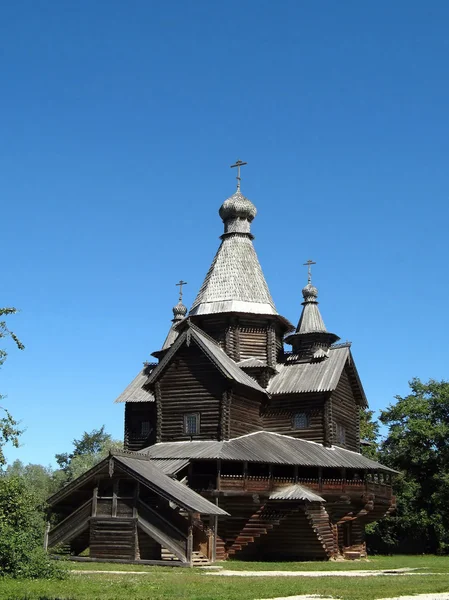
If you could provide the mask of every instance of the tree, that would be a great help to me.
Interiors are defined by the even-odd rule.
[[[0,419],[0,467],[4,465],[6,461],[3,451],[3,446],[10,441],[16,448],[19,444],[19,437],[22,432],[19,427],[18,423],[4,407],[0,406],[3,415]],[[24,346],[15,333],[8,328],[5,320],[0,320],[0,339],[7,338],[11,338],[15,344],[20,350],[24,350]],[[0,308],[0,317],[8,316],[17,313],[17,309],[10,307]],[[0,348],[0,367],[3,365],[7,357],[7,350]],[[5,397],[0,395],[0,401]]]
[[[388,435],[381,445],[380,461],[400,472],[395,484],[395,492],[397,496],[397,509],[396,514],[378,523],[376,528],[377,542],[384,545],[378,549],[411,552],[435,552],[444,553],[449,551],[449,382],[431,380],[424,384],[418,379],[413,379],[410,383],[411,393],[404,397],[396,396],[397,402],[381,412],[380,421],[390,429]]]
[[[374,411],[366,409],[360,409],[360,428],[361,450],[363,455],[373,460],[378,460],[378,456],[379,446],[378,442],[379,434],[379,424],[377,420],[373,420]]]
[[[122,442],[112,439],[111,435],[105,432],[104,424],[100,429],[89,432],[84,432],[81,438],[73,440],[74,450],[70,453],[55,454],[55,458],[60,467],[60,471],[55,473],[55,477],[61,486],[75,479],[106,457],[110,450],[120,450],[124,448]]]
[[[4,472],[6,477],[10,477],[21,478],[24,482],[28,490],[34,494],[43,505],[47,498],[56,491],[53,471],[51,467],[45,467],[39,464],[25,464],[19,460],[15,460],[13,463],[7,466]]]
[[[65,575],[65,571],[57,561],[52,561],[44,551],[42,546],[44,527],[44,511],[41,501],[28,488],[23,478],[2,474],[0,478],[0,576],[39,578],[60,578]]]

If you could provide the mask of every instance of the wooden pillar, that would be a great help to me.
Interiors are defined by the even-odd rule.
[[[243,466],[243,472],[244,484],[243,489],[245,490],[247,489],[247,485],[248,467],[248,462],[246,461],[244,461]]]
[[[298,481],[298,465],[295,465],[294,468],[294,478],[296,484]]]
[[[158,443],[162,441],[162,402],[160,384],[159,382],[156,382],[155,387],[156,412],[156,442]]]
[[[140,490],[140,485],[138,481],[137,483],[136,481],[134,490],[133,509],[133,518],[137,519],[138,517],[138,502]]]
[[[332,412],[332,408],[331,397],[329,396],[325,398],[324,404],[323,417],[324,442],[323,446],[329,447],[332,445],[333,437]]]
[[[188,538],[187,536],[187,540],[186,557],[187,562],[191,567],[193,563],[193,517],[192,513],[189,513]]]
[[[112,510],[112,517],[117,517],[117,505],[118,487],[119,481],[120,480],[116,479],[113,482],[113,489]]]
[[[267,327],[267,365],[270,367],[275,367],[277,359],[276,352],[276,333],[274,323],[270,323]]]
[[[346,469],[344,468],[341,469],[342,487],[342,491],[345,491],[346,489]]]
[[[212,543],[211,562],[216,562],[216,549],[217,545],[218,525],[218,517],[216,514],[213,518],[213,523],[212,527],[213,533]]]
[[[92,517],[96,517],[97,512],[98,492],[98,483],[97,481],[96,485],[93,490],[92,507],[91,515]]]
[[[46,553],[48,549],[48,539],[50,528],[50,522],[47,522],[46,525],[44,533],[43,548]]]
[[[218,459],[217,462],[217,473],[216,490],[218,490],[219,491],[221,487],[221,459]]]
[[[322,475],[323,471],[322,467],[319,467],[318,470],[319,491],[321,492],[323,488],[323,480]]]

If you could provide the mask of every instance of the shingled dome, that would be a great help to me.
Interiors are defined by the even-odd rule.
[[[224,233],[221,237],[222,242],[190,311],[189,316],[228,312],[238,312],[269,315],[278,315],[277,311],[267,285],[252,242],[253,237],[250,231],[250,224],[256,215],[257,211],[253,203],[237,191],[234,195],[227,199],[219,209],[219,213],[224,223]]]

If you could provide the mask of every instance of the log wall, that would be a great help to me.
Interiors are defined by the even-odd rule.
[[[261,415],[261,408],[260,401],[249,398],[240,391],[233,390],[231,394],[230,413],[230,437],[232,438],[263,429],[263,425]]]
[[[336,389],[332,394],[331,398],[332,406],[332,416],[335,426],[333,427],[332,438],[333,443],[351,450],[358,451],[360,447],[359,426],[359,407],[355,400],[353,392],[346,369],[345,369],[342,374]],[[344,427],[345,431],[345,443],[341,443],[338,439],[338,425]]]
[[[111,559],[136,560],[136,519],[103,518],[91,518],[90,523],[90,558]]]
[[[308,394],[294,395],[293,394],[286,396],[272,396],[270,403],[264,411],[262,417],[264,429],[272,432],[285,434],[294,437],[316,442],[323,443],[324,439],[324,420],[323,416],[324,404],[324,394]],[[301,429],[293,429],[293,417],[295,413],[300,413],[305,412],[309,418],[309,427]]]
[[[189,347],[181,348],[172,362],[163,373],[158,383],[160,390],[160,400],[156,395],[159,406],[159,415],[160,441],[164,442],[171,441],[190,440],[191,436],[184,433],[184,414],[200,413],[200,433],[192,437],[196,440],[218,439],[220,426],[220,411],[226,382],[217,369],[193,342]]]

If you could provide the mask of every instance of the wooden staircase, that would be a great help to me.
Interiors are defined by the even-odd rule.
[[[280,523],[286,516],[292,512],[291,509],[286,510],[273,507],[269,507],[263,506],[251,516],[242,529],[237,532],[233,535],[229,535],[231,532],[227,531],[229,537],[224,540],[226,545],[230,544],[227,548],[227,552],[228,556],[233,556],[240,552],[246,547],[257,539],[266,534]]]
[[[312,528],[315,532],[328,558],[338,553],[338,547],[335,546],[335,537],[328,513],[322,505],[314,503],[305,506],[304,512]]]

